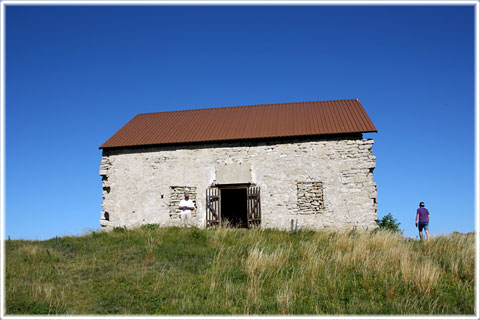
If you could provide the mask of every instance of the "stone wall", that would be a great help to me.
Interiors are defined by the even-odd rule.
[[[299,214],[322,214],[325,207],[323,196],[323,182],[297,182],[297,209]]]
[[[184,199],[185,192],[189,192],[189,199],[193,201],[195,207],[197,207],[196,202],[196,187],[188,186],[171,186],[170,189],[170,203],[169,201],[170,218],[174,220],[177,219],[180,219],[180,214],[181,210],[179,208],[180,201]],[[198,210],[194,210],[193,214],[191,215],[196,216]],[[178,224],[181,220],[177,220]]]
[[[133,227],[143,224],[159,224],[163,226],[179,225],[174,202],[178,200],[179,189],[187,187],[194,191],[196,207],[192,222],[199,227],[205,227],[205,192],[207,188],[219,184],[251,184],[261,187],[262,228],[290,229],[294,222],[298,228],[313,229],[331,228],[336,229],[357,227],[362,228],[376,228],[377,190],[373,177],[375,158],[372,153],[373,140],[362,139],[360,134],[326,139],[284,139],[273,141],[261,141],[174,146],[104,150],[100,170],[103,188],[103,208],[100,223],[107,230],[117,226]]]

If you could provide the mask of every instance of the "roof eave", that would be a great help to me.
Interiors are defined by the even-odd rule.
[[[279,139],[284,140],[288,139],[303,138],[313,138],[339,136],[368,133],[378,133],[377,129],[369,131],[340,132],[318,134],[302,135],[282,136],[262,137],[246,138],[236,139],[232,139],[200,140],[196,141],[174,142],[159,143],[149,144],[140,144],[109,146],[105,146],[106,142],[99,147],[100,150],[112,150],[117,149],[136,148],[134,149],[143,148],[148,148],[162,146],[188,145],[197,144],[205,144],[224,143],[246,141],[278,140]]]

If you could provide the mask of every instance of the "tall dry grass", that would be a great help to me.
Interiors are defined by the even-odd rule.
[[[429,241],[412,241],[388,232],[301,232],[292,233],[270,230],[240,230],[224,227],[209,230],[149,227],[38,242],[8,242],[6,246],[7,278],[7,314],[283,314],[474,314],[474,237],[460,235],[434,238]]]

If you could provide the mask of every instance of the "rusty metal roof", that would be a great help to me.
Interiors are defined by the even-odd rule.
[[[102,145],[100,149],[111,148],[186,143],[225,141],[266,138],[305,136],[313,136],[333,134],[378,132],[358,99],[344,100],[303,102],[244,106],[202,109],[142,114],[137,115]]]

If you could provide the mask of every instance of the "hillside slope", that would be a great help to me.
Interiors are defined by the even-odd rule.
[[[44,241],[29,241],[15,240],[6,242],[6,314],[216,314],[336,314],[474,314],[474,269],[475,252],[474,235],[453,235],[425,241],[410,240],[388,233],[359,233],[299,232],[295,233],[267,230],[240,230],[221,228],[208,230],[168,228],[161,228],[152,225],[132,230],[117,229],[111,233],[95,232],[79,237],[66,237]]]

